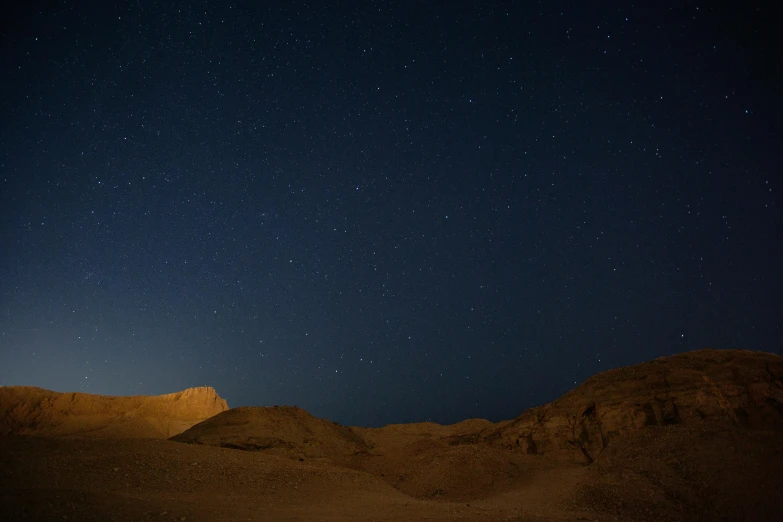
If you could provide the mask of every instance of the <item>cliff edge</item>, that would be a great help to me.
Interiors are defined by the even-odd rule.
[[[200,422],[228,409],[227,404],[212,387],[197,387],[174,393],[157,396],[107,396],[79,393],[60,393],[34,387],[12,386],[0,388],[0,435],[16,434],[55,437],[102,438],[167,438],[180,433]]]

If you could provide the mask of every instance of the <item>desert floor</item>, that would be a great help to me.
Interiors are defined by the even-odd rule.
[[[577,464],[552,466],[544,462],[532,462],[526,476],[519,478],[513,493],[508,491],[469,501],[419,500],[403,494],[373,475],[316,461],[299,461],[263,453],[185,444],[163,440],[76,440],[7,436],[0,438],[0,460],[3,464],[0,482],[0,514],[3,520],[227,520],[594,520],[593,515],[570,505],[568,497],[584,477],[586,468]]]
[[[338,466],[326,460],[292,458],[264,453],[151,439],[117,440],[50,439],[24,436],[0,436],[0,520],[205,520],[511,520],[518,521],[571,520],[774,520],[783,508],[779,487],[783,440],[780,434],[715,428],[694,430],[678,427],[649,429],[603,452],[599,459],[588,466],[549,460],[536,456],[524,457],[513,464],[520,472],[505,480],[488,481],[482,476],[466,477],[462,488],[455,484],[455,493],[419,498],[405,494],[374,474]]]

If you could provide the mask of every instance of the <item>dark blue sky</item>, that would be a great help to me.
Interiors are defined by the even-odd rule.
[[[426,420],[451,423],[466,417],[510,418],[558,396],[596,372],[690,349],[736,347],[782,353],[781,88],[783,81],[772,13],[751,3],[723,10],[682,1],[635,7],[627,2],[416,2],[246,2],[30,3],[4,15],[0,155],[0,383],[109,394],[156,394],[211,384],[233,405],[294,404],[341,423],[365,425]]]

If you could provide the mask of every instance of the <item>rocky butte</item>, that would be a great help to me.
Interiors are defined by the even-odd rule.
[[[174,393],[157,396],[105,396],[81,393],[60,393],[34,387],[13,386],[0,388],[0,435],[24,434],[51,437],[108,438],[167,438],[180,433],[200,422],[229,409],[227,404],[212,387],[197,387]]]

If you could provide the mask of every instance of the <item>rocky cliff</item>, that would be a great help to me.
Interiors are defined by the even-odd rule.
[[[182,432],[199,422],[228,409],[227,404],[212,387],[191,388],[180,392],[157,396],[107,396],[79,393],[59,393],[39,388],[14,386],[0,388],[0,434],[24,434],[44,436],[63,436],[87,438],[167,438]]]
[[[558,454],[563,457],[589,463],[614,439],[636,432],[645,426],[688,425],[703,423],[725,423],[747,429],[783,429],[783,358],[773,354],[740,350],[719,350],[705,349],[662,358],[638,365],[612,370],[593,376],[584,383],[551,403],[528,410],[521,416],[484,432],[482,438],[490,443],[527,454]]]

